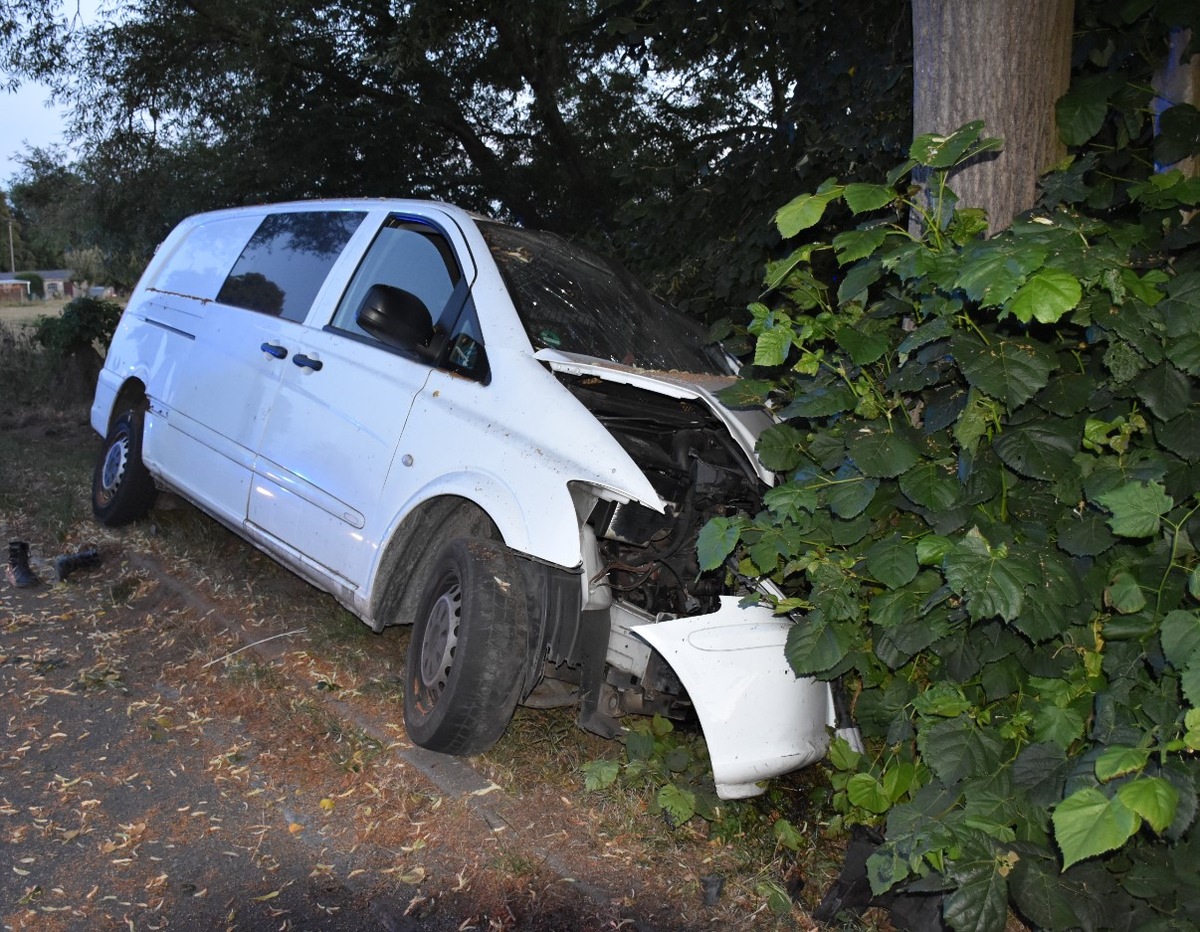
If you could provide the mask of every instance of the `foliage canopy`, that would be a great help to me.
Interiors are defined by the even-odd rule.
[[[573,237],[623,259],[671,299],[694,298],[694,310],[744,305],[754,294],[753,270],[764,252],[778,243],[769,215],[797,184],[815,183],[836,164],[885,165],[900,153],[910,124],[907,3],[821,0],[737,6],[710,0],[549,0],[383,4],[352,0],[258,4],[237,0],[130,0],[119,18],[80,34],[58,77],[61,95],[75,100],[85,153],[73,172],[72,191],[55,173],[62,161],[34,152],[13,197],[30,226],[49,221],[45,195],[70,196],[89,226],[57,238],[76,249],[96,244],[119,256],[148,253],[182,216],[215,207],[301,197],[362,195],[432,197]]]

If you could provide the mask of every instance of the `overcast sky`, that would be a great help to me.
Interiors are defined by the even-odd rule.
[[[0,92],[0,111],[3,115],[0,124],[0,187],[6,190],[19,167],[15,158],[29,147],[44,147],[51,144],[64,142],[61,129],[64,116],[62,107],[47,107],[49,92],[44,86],[26,83],[13,94]]]
[[[24,153],[28,147],[41,147],[64,142],[62,130],[65,114],[65,106],[48,107],[49,90],[40,84],[23,82],[20,88],[12,94],[0,90],[0,189],[7,190],[18,167],[15,156]],[[121,6],[120,0],[48,0],[78,24],[92,24],[98,19],[100,10],[110,11]]]

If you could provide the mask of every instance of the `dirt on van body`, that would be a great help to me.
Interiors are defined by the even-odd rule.
[[[770,912],[766,890],[801,889],[795,864],[772,849],[717,841],[704,823],[669,832],[652,810],[649,793],[585,793],[581,764],[602,757],[621,760],[622,748],[576,729],[569,710],[522,710],[496,749],[468,764],[413,748],[403,732],[401,699],[406,628],[377,635],[316,591],[187,505],[156,509],[147,520],[115,532],[91,523],[87,496],[96,439],[78,412],[0,430],[0,535],[29,542],[39,586],[20,590],[0,579],[0,848],[0,914],[6,929],[660,930],[814,928],[801,897],[790,912]],[[54,558],[93,545],[101,563],[56,580]],[[704,905],[702,877],[725,881],[716,905]],[[818,899],[827,874],[811,878],[803,897]]]

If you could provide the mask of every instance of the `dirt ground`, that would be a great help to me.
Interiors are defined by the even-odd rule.
[[[0,915],[6,929],[658,930],[815,928],[806,912],[835,866],[808,854],[804,878],[790,857],[746,839],[732,845],[709,837],[703,824],[670,833],[637,793],[586,794],[579,765],[603,756],[619,759],[621,748],[575,729],[569,712],[522,710],[496,749],[467,763],[413,748],[403,732],[400,702],[405,629],[375,635],[331,601],[186,505],[157,509],[148,520],[115,533],[89,522],[87,499],[90,460],[97,444],[79,412],[54,420],[0,428],[0,536],[29,541],[40,586],[19,590],[0,580],[0,840]],[[56,581],[54,557],[95,545],[101,564]],[[797,892],[795,907],[781,914],[769,911],[763,883]],[[704,905],[702,877],[725,881],[716,906]]]

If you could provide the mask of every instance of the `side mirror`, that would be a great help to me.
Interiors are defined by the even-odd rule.
[[[356,321],[361,328],[375,338],[390,346],[411,351],[426,351],[435,333],[431,314],[422,300],[415,295],[397,287],[376,283],[368,291],[356,316]]]

